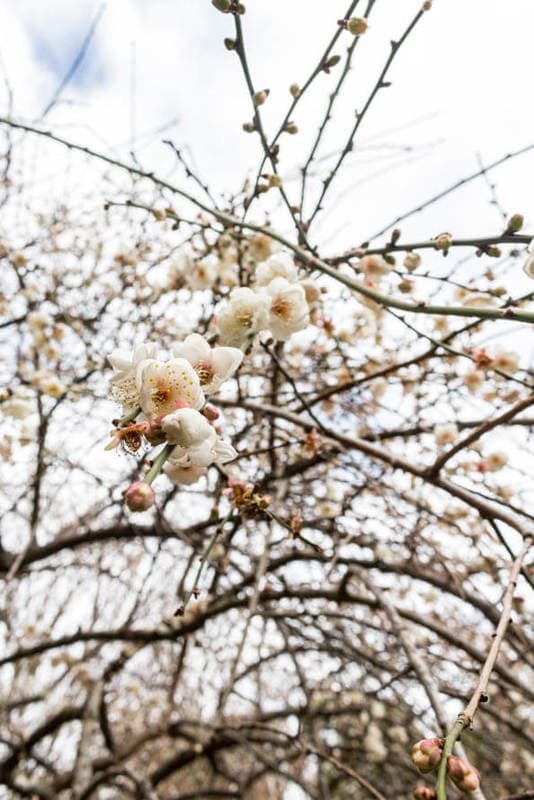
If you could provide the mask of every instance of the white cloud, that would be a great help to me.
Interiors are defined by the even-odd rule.
[[[503,14],[502,5],[481,0],[437,0],[397,57],[391,73],[392,87],[382,90],[361,129],[360,142],[415,145],[441,141],[424,157],[371,180],[373,173],[385,170],[386,162],[370,161],[377,153],[357,152],[348,160],[354,165],[340,178],[330,199],[340,198],[324,227],[324,234],[335,232],[340,247],[365,237],[398,213],[476,168],[476,151],[487,161],[529,142],[528,105],[531,69],[530,33],[534,19],[534,7],[529,0],[512,0]],[[207,0],[110,0],[83,68],[101,77],[92,84],[74,83],[64,93],[64,102],[55,108],[46,124],[78,141],[120,147],[125,155],[134,117],[138,135],[179,117],[179,123],[169,132],[179,145],[189,145],[204,177],[221,190],[237,190],[247,172],[256,170],[259,139],[240,130],[252,114],[237,57],[223,48],[223,36],[232,36],[233,18],[217,13]],[[257,88],[269,87],[272,93],[262,110],[268,127],[273,131],[289,103],[288,85],[303,82],[344,12],[347,1],[271,0],[268,4],[250,0],[244,20],[252,73]],[[70,60],[99,6],[99,0],[84,0],[74,5],[66,0],[24,0],[16,5],[0,2],[0,25],[10,33],[2,44],[2,56],[11,79],[17,115],[35,120],[61,77],[49,61],[43,62],[43,41],[51,54],[69,42]],[[390,38],[398,38],[421,1],[377,2],[347,86],[347,95],[335,114],[323,153],[341,146],[355,109],[361,107],[388,52]],[[486,188],[480,183],[455,195],[454,201],[407,222],[404,229],[429,235],[448,228],[461,232],[498,223]],[[320,75],[316,87],[296,113],[300,135],[283,137],[282,171],[300,165],[336,77],[335,69],[330,76]],[[529,216],[531,191],[523,177],[534,156],[527,157],[497,175],[503,202],[511,211],[522,210]],[[157,137],[138,149],[143,165],[167,170],[172,161]],[[376,135],[419,118],[434,112],[419,124],[377,139]],[[132,95],[132,41],[135,45],[135,99]],[[344,33],[337,50],[341,55],[351,38]],[[360,188],[347,195],[350,185],[361,183]]]

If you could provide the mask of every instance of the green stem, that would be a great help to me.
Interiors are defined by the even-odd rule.
[[[134,410],[119,419],[116,427],[121,428],[125,426],[130,422],[136,418],[141,411],[141,407],[136,407]]]
[[[167,444],[158,455],[144,478],[144,482],[151,484],[160,472],[162,467],[169,457],[172,452],[175,448],[175,444]]]
[[[179,613],[182,614],[185,610],[192,597],[195,593],[205,564],[218,537],[221,533],[225,524],[229,521],[233,513],[233,508],[221,521],[219,525],[210,539],[207,546],[202,554],[192,587],[187,593]]]
[[[437,800],[447,800],[447,789],[446,785],[447,777],[447,763],[448,759],[453,753],[454,746],[467,724],[467,720],[461,714],[454,726],[448,734],[446,738],[439,766],[436,788]]]

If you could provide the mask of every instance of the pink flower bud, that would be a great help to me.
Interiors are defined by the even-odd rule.
[[[145,511],[153,505],[155,500],[155,493],[149,484],[143,481],[137,481],[129,486],[124,495],[125,502],[129,509],[135,512]]]
[[[220,411],[212,405],[209,404],[204,407],[202,414],[210,421],[214,421],[220,417]]]
[[[427,787],[423,785],[418,785],[415,789],[413,795],[414,800],[435,800],[437,796],[435,791],[431,788]]]
[[[443,739],[434,738],[430,739],[423,739],[416,743],[412,748],[412,760],[419,771],[425,773],[432,771],[438,764],[441,759],[443,743]]]
[[[450,756],[447,761],[447,771],[450,778],[457,787],[459,789],[464,792],[472,792],[479,788],[480,782],[480,774],[476,768],[456,756]]]

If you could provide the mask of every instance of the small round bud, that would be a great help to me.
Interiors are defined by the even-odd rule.
[[[414,285],[414,281],[409,279],[404,279],[399,283],[398,288],[400,292],[405,294],[409,294],[413,291]]]
[[[418,785],[415,789],[413,795],[414,800],[435,800],[437,796],[435,791],[431,788],[427,787],[423,785]]]
[[[147,483],[143,481],[137,481],[129,486],[124,495],[125,503],[131,511],[138,512],[145,511],[153,505],[155,500],[155,494],[151,486]]]
[[[452,244],[452,235],[449,233],[442,233],[436,237],[435,242],[436,249],[444,251],[446,253]]]
[[[425,0],[424,4],[423,2],[422,10],[424,11],[428,11],[431,9],[432,5],[432,0]]]
[[[480,784],[480,774],[476,768],[456,756],[450,756],[447,761],[447,772],[449,777],[456,786],[463,792],[472,792],[479,788]]]
[[[242,125],[242,128],[245,132],[250,133],[254,132],[256,129],[255,124],[252,122],[247,122]]]
[[[325,60],[323,66],[323,70],[328,73],[332,67],[336,66],[341,60],[341,56],[337,55],[334,55]]]
[[[163,221],[166,219],[167,215],[166,211],[161,209],[154,209],[156,208],[152,209],[152,213],[154,217],[157,221]]]
[[[212,4],[215,8],[223,13],[229,13],[231,6],[231,0],[212,0]]]
[[[269,94],[269,89],[265,89],[257,92],[253,95],[253,102],[255,107],[262,105],[266,100]]]
[[[362,17],[352,17],[347,22],[347,30],[355,36],[359,36],[366,32],[368,25],[367,19]]]
[[[202,414],[210,421],[214,421],[220,417],[220,412],[217,408],[210,404],[209,404],[204,407]]]
[[[298,131],[298,126],[293,122],[287,122],[285,126],[284,127],[285,132],[286,132],[292,135],[296,134]]]
[[[410,272],[415,271],[419,266],[421,262],[421,258],[419,254],[412,252],[408,252],[405,256],[403,264],[406,269]]]
[[[289,90],[291,95],[295,98],[300,94],[300,89],[298,85],[299,84],[294,83],[290,85]]]
[[[224,44],[227,50],[229,51],[233,51],[237,49],[237,40],[228,37],[224,39]]]
[[[420,772],[425,773],[432,771],[439,763],[442,754],[443,740],[435,738],[419,740],[412,748],[412,761]]]
[[[524,219],[523,214],[516,213],[509,219],[507,225],[506,229],[506,233],[513,234],[517,233],[523,227]]]
[[[501,251],[500,249],[497,245],[493,244],[489,244],[486,250],[487,255],[491,257],[498,258],[501,256]]]

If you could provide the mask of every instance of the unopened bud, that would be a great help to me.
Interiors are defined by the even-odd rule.
[[[220,412],[217,408],[209,404],[204,407],[203,411],[203,415],[210,421],[214,421],[220,417]]]
[[[237,40],[228,37],[224,39],[224,44],[227,50],[229,51],[233,51],[237,49]]]
[[[366,32],[368,25],[367,19],[362,17],[352,17],[347,22],[347,30],[355,36],[359,36]]]
[[[517,213],[513,215],[508,221],[505,233],[513,234],[518,232],[523,227],[524,219],[522,214]]]
[[[152,213],[154,217],[157,221],[162,221],[166,219],[167,215],[166,211],[161,209],[152,209]]]
[[[448,775],[457,788],[464,792],[472,792],[479,788],[480,784],[480,774],[477,769],[457,756],[450,756],[447,761],[447,771]]]
[[[414,270],[418,268],[421,262],[421,258],[419,254],[413,252],[409,252],[405,254],[404,262],[404,266],[409,272],[413,272]]]
[[[436,249],[441,250],[447,252],[452,244],[452,237],[450,233],[442,233],[436,237],[435,242]]]
[[[145,511],[153,505],[155,500],[155,494],[151,486],[147,483],[143,481],[137,481],[129,486],[124,495],[125,503],[131,511],[138,512]]]
[[[242,128],[245,132],[250,133],[255,132],[256,128],[255,124],[252,122],[247,122],[242,125]]]
[[[334,55],[325,60],[325,61],[323,65],[323,69],[325,72],[329,72],[329,70],[333,67],[338,64],[342,57],[338,55]]]
[[[423,785],[418,785],[415,789],[413,795],[414,800],[435,800],[437,796],[435,791],[431,788],[427,787]]]
[[[299,84],[294,83],[290,85],[289,90],[291,95],[296,98],[300,93],[300,89],[298,85]]]
[[[284,127],[285,132],[286,132],[293,135],[297,133],[298,131],[298,126],[293,122],[287,122],[285,126]]]
[[[497,258],[501,256],[501,252],[500,248],[496,245],[492,244],[487,246],[486,252],[488,256]]]
[[[419,740],[412,748],[412,761],[420,772],[425,773],[432,771],[439,763],[442,754],[443,740],[435,738]]]
[[[409,279],[404,279],[399,283],[398,288],[401,293],[408,294],[412,292],[414,287],[414,281]]]
[[[432,5],[432,0],[425,0],[424,4],[423,2],[422,10],[424,11],[428,11],[431,9]]]
[[[253,102],[255,107],[262,105],[266,100],[269,94],[269,89],[265,89],[257,92],[253,95]]]
[[[223,13],[228,13],[231,7],[231,0],[212,0],[212,4],[215,8]]]

